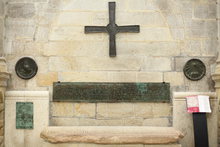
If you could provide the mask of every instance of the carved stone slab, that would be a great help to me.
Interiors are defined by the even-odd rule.
[[[153,145],[160,144],[168,144],[177,143],[182,137],[183,139],[183,134],[179,131],[175,129],[172,127],[160,127],[138,126],[76,126],[70,127],[50,127],[46,128],[42,131],[40,135],[44,140],[49,142],[52,143],[84,143],[107,144],[149,144]]]
[[[86,83],[88,82],[82,83],[77,83],[65,82],[59,83],[59,82],[53,84],[53,101],[58,101],[79,102],[133,102],[169,102],[170,98],[170,84],[168,83]]]

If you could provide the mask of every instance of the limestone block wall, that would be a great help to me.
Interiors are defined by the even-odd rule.
[[[109,58],[108,38],[108,34],[84,34],[84,25],[108,25],[108,0],[8,0],[5,10],[6,13],[5,24],[4,52],[8,62],[8,68],[12,75],[9,84],[8,90],[49,90],[52,96],[52,82],[58,81],[65,82],[171,82],[171,91],[213,91],[214,84],[210,77],[216,58],[217,39],[216,0],[116,0],[116,21],[118,25],[132,25],[136,24],[140,25],[140,33],[122,33],[117,35],[117,58]],[[123,103],[111,104],[99,103],[95,104],[87,103],[57,103],[51,102],[51,125],[147,125],[170,126],[172,123],[172,104],[162,103]],[[17,77],[14,70],[15,65],[18,59],[25,56],[29,56],[35,59],[39,67],[38,74],[32,80],[22,80]],[[185,78],[182,70],[185,63],[192,58],[199,58],[206,64],[207,70],[206,76],[201,80],[197,82],[192,82]]]
[[[4,53],[3,52],[3,40],[4,36],[3,38],[4,34],[4,16],[5,12],[4,14],[5,6],[4,8],[5,2],[6,1],[2,0],[0,2],[0,54]]]

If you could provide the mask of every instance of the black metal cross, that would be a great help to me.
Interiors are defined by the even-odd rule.
[[[109,35],[110,40],[109,43],[109,56],[111,57],[115,57],[116,55],[116,34],[119,33],[138,33],[140,32],[140,28],[139,25],[123,26],[118,26],[115,22],[115,9],[116,5],[115,2],[109,2],[109,24],[106,26],[85,26],[85,33],[108,33]]]

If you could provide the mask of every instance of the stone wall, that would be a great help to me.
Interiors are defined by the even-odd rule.
[[[171,91],[214,91],[213,82],[210,76],[216,59],[217,37],[216,6],[216,0],[123,0],[116,0],[116,21],[118,25],[127,25],[140,24],[140,34],[121,33],[117,35],[117,58],[110,58],[108,55],[108,43],[109,39],[107,34],[84,34],[84,25],[107,25],[108,21],[108,0],[8,0],[6,7],[6,15],[5,24],[6,28],[4,44],[4,50],[8,63],[8,69],[12,74],[8,90],[49,90],[52,96],[52,82],[58,81],[65,82],[171,82]],[[51,102],[51,125],[139,125],[170,126],[172,123],[172,104],[162,103],[121,103],[113,104],[97,103],[99,104],[57,103]],[[19,79],[16,75],[14,69],[17,60],[24,56],[29,56],[35,59],[39,67],[39,71],[36,77],[27,81]],[[185,63],[192,58],[199,58],[206,64],[207,70],[206,76],[201,80],[197,82],[192,82],[185,78],[182,70]]]
[[[3,38],[4,34],[4,14],[5,10],[4,12],[5,8],[4,10],[5,6],[4,8],[5,1],[3,0],[2,0],[0,2],[0,54],[4,53],[3,52],[3,40],[4,36]]]

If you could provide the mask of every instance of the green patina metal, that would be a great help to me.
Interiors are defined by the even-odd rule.
[[[33,129],[33,103],[31,102],[16,102],[16,129]]]
[[[89,82],[81,83],[63,82],[53,83],[53,101],[79,102],[89,102],[93,103],[100,102],[114,103],[119,102],[169,102],[170,100],[170,84],[168,83],[91,83]]]

